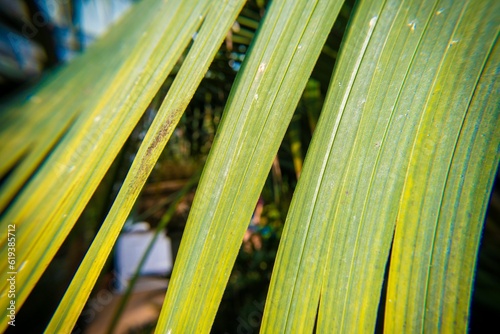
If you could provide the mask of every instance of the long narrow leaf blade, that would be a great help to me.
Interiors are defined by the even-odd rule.
[[[289,122],[324,42],[333,24],[337,1],[279,1],[271,3],[255,41],[236,80],[197,191],[178,254],[166,298],[156,331],[160,333],[178,332],[205,333],[209,331],[248,223],[262,187]]]
[[[428,299],[425,321],[426,330],[435,331],[447,328],[454,332],[466,332],[469,312],[476,258],[487,207],[487,195],[491,190],[500,157],[500,111],[498,97],[500,93],[500,83],[498,79],[498,66],[500,62],[500,49],[498,43],[496,43],[475,92],[461,131],[453,157],[440,212],[439,223],[435,239],[440,241],[433,250],[431,269],[429,278]]]
[[[145,0],[137,5],[130,18],[122,22],[128,26],[117,29],[123,34],[110,34],[111,38],[122,41],[117,52],[104,47],[81,58],[79,64],[88,66],[104,57],[113,57],[114,52],[128,54],[116,64],[111,80],[106,79],[101,91],[81,114],[77,121],[3,216],[0,225],[15,224],[17,228],[17,304],[21,305],[71,229],[81,212],[145,109],[193,36],[209,6],[209,1],[171,1]],[[85,99],[85,91],[77,91],[67,98]],[[7,257],[4,234],[0,240],[2,247],[1,254]],[[0,304],[5,315],[8,298],[2,298]],[[101,73],[91,72],[96,76],[92,79],[97,82]],[[127,43],[122,42],[125,35],[130,38]],[[1,282],[2,291],[6,291],[5,282]],[[2,325],[7,323],[4,315]],[[48,85],[49,90],[55,86]],[[0,268],[5,269],[5,263]],[[47,94],[42,90],[40,94]]]
[[[441,58],[446,54],[461,8],[446,11],[453,2],[423,1],[391,1],[369,2],[360,2],[346,38],[320,121],[307,155],[303,173],[292,202],[275,266],[263,322],[263,332],[303,331],[301,320],[315,315],[319,293],[317,285],[323,283],[320,310],[317,327],[319,332],[370,332],[374,330],[386,263],[411,150],[428,97],[433,95],[433,83],[441,65]],[[362,43],[371,23],[377,23],[366,52]],[[471,46],[471,50],[487,52],[488,46]],[[310,319],[305,331],[313,331]],[[356,57],[362,57],[362,63],[356,65]],[[384,8],[379,14],[376,3]],[[327,269],[323,270],[328,255]]]
[[[131,210],[133,205],[174,129],[208,68],[227,32],[235,20],[244,3],[244,0],[227,0],[214,3],[197,37],[172,85],[151,126],[141,144],[140,148],[117,196],[99,232],[82,262],[46,331],[48,333],[70,332],[83,308],[88,297],[105,263],[123,225]]]
[[[485,65],[499,36],[499,18],[500,4],[496,1],[472,1],[468,2],[455,2],[446,10],[459,12],[456,19],[448,21],[453,29],[444,55],[420,122],[408,169],[398,218],[390,267],[385,324],[388,332],[416,331],[437,332],[465,331],[467,327],[467,312],[475,254],[481,224],[484,217],[484,202],[490,189],[498,153],[493,154],[484,161],[470,161],[472,174],[462,181],[455,169],[466,163],[469,158],[464,150],[462,141],[467,139],[478,125],[474,120],[482,111],[479,107],[469,108]],[[482,193],[481,199],[468,204],[471,215],[464,214],[461,207],[449,209],[458,193],[452,193],[452,187],[466,181],[470,188],[463,189],[465,200],[468,192],[475,188]],[[498,117],[498,93],[490,103],[496,106],[486,111]],[[483,143],[484,147],[477,147],[472,157],[481,157],[481,151],[487,149],[491,143]],[[498,148],[498,132],[482,134],[497,140],[491,144]],[[498,63],[491,63],[485,73],[498,71]],[[474,169],[488,166],[490,170],[483,170],[483,177]],[[461,272],[464,280],[453,276]],[[458,306],[450,306],[458,300],[462,299]],[[461,233],[474,232],[469,237]],[[454,216],[453,210],[463,213]],[[456,261],[455,258],[462,258],[464,262]],[[498,59],[498,55],[493,55],[492,60]],[[486,97],[475,95],[479,100]],[[456,307],[457,311],[449,311]]]
[[[266,333],[299,332],[303,333],[312,332],[315,323],[322,282],[322,278],[327,259],[332,228],[329,220],[324,217],[333,207],[331,202],[336,198],[331,195],[331,186],[335,177],[325,171],[328,166],[331,173],[335,171],[342,176],[342,170],[338,163],[334,169],[328,165],[330,157],[327,151],[331,150],[339,128],[339,121],[346,110],[353,84],[358,83],[357,88],[361,95],[364,90],[359,87],[360,66],[364,57],[367,57],[367,47],[372,41],[374,29],[384,1],[378,1],[358,8],[356,18],[351,22],[355,30],[348,33],[356,35],[343,47],[350,52],[340,59],[337,65],[337,72],[332,81],[324,108],[307,155],[306,162],[289,211],[273,272],[262,324],[261,332]],[[365,80],[365,86],[370,82]]]

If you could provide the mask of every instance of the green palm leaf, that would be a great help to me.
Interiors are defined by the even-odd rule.
[[[209,12],[184,63],[179,72],[156,117],[144,139],[118,195],[103,224],[59,306],[51,322],[47,328],[47,333],[69,332],[74,326],[111,250],[132,207],[182,114],[213,58],[228,30],[236,18],[244,2],[240,0],[218,2]]]
[[[18,245],[16,259],[19,266],[17,276],[17,305],[22,304],[73,226],[76,220],[130,133],[158,89],[191,39],[208,7],[207,2],[144,1],[124,20],[115,33],[110,35],[85,56],[71,64],[61,77],[47,83],[37,96],[58,95],[58,87],[66,85],[74,88],[62,91],[67,95],[57,99],[62,105],[47,103],[45,114],[65,112],[64,107],[68,107],[66,100],[72,100],[72,108],[82,108],[79,117],[29,183],[21,192],[3,216],[0,225],[6,229],[8,224],[16,224]],[[89,67],[89,74],[90,78],[83,81],[92,87],[90,102],[77,103],[87,98],[86,86],[81,87],[80,94],[74,94],[75,86],[79,87],[80,73]],[[107,71],[92,64],[111,57]],[[7,258],[6,236],[2,233],[2,254]],[[28,102],[28,109],[39,100],[31,98]],[[123,44],[123,35],[129,36],[130,43]],[[8,299],[2,299],[0,305],[7,306]],[[6,273],[6,263],[0,266]],[[2,313],[5,317],[7,311],[4,306]],[[3,292],[7,282],[2,282]]]
[[[181,331],[192,332],[205,332],[210,329],[244,233],[271,165],[300,96],[294,92],[302,92],[342,2],[333,1],[310,1],[306,2],[276,2],[271,5],[244,66],[236,79],[215,141],[202,176],[184,234],[158,325],[157,332]],[[224,247],[219,246],[224,239]]]
[[[466,145],[473,144],[479,127],[483,132],[478,135],[488,137],[498,146],[499,130],[482,125],[482,116],[493,123],[498,122],[498,103],[491,101],[488,92],[496,83],[491,79],[498,70],[498,48],[494,47],[499,35],[498,3],[470,2],[460,6],[454,3],[449,9],[449,15],[443,27],[449,31],[448,44],[441,45],[442,53],[439,66],[436,70],[432,88],[428,95],[412,150],[399,210],[390,269],[386,323],[389,331],[399,332],[409,327],[419,331],[463,331],[467,330],[468,304],[461,301],[469,299],[479,238],[486,207],[483,202],[469,196],[488,192],[491,187],[499,154],[487,146],[492,145],[483,141],[485,147],[474,152]],[[471,157],[473,165],[467,166]],[[484,148],[490,155],[484,155]],[[491,169],[481,169],[487,166]]]
[[[285,224],[267,298],[261,331],[271,333],[320,332],[373,332],[378,314],[383,311],[385,332],[466,332],[475,262],[488,196],[499,161],[500,132],[498,71],[500,56],[498,46],[500,2],[492,0],[362,0],[357,3],[341,46],[323,109],[315,130]],[[244,0],[141,1],[112,31],[81,57],[48,77],[39,87],[3,107],[0,114],[1,129],[0,190],[1,229],[16,225],[17,305],[21,306],[57,251],[146,108],[196,33],[193,43],[134,160],[118,196],[50,324],[46,333],[70,333],[131,209],[165,145],[213,59],[222,40],[243,6]],[[272,1],[265,14],[232,88],[194,200],[156,331],[163,333],[204,333],[209,332],[257,199],[300,98],[344,1],[336,0]],[[1,297],[2,331],[8,326],[6,292]],[[8,258],[7,235],[0,235],[1,257]],[[255,30],[258,21],[239,17],[240,24]],[[254,32],[243,30],[237,38],[249,44]],[[381,295],[388,267],[387,296]],[[9,272],[6,261],[0,265],[1,272]],[[7,281],[1,282],[2,291],[7,291]],[[386,307],[378,310],[384,297]]]
[[[390,249],[394,225],[423,226],[429,221],[418,216],[411,204],[414,192],[406,199],[400,199],[409,176],[417,173],[407,172],[411,150],[420,145],[418,133],[422,133],[421,117],[426,115],[436,122],[435,111],[428,104],[429,97],[435,95],[435,80],[446,80],[439,89],[463,98],[457,86],[467,90],[464,78],[476,78],[482,73],[484,62],[498,34],[493,16],[479,15],[488,29],[474,26],[465,28],[481,45],[467,50],[479,58],[461,56],[473,68],[455,72],[457,78],[440,76],[443,57],[448,57],[450,46],[456,43],[455,27],[460,24],[477,24],[471,18],[459,20],[460,12],[477,13],[480,8],[495,13],[493,3],[486,4],[382,1],[360,3],[346,40],[322,115],[307,157],[305,167],[291,206],[277,260],[263,322],[264,328],[271,332],[296,331],[312,331],[321,290],[321,302],[317,327],[320,332],[373,331],[375,324],[387,257]],[[389,296],[386,320],[403,313],[404,308],[391,306],[392,301],[407,302],[410,309],[415,303],[415,295],[404,299],[399,291]],[[407,236],[400,239],[405,248],[405,269],[413,254],[422,254],[423,249],[414,250]],[[446,285],[447,292],[456,295],[470,289],[470,281]],[[458,312],[447,320],[448,327],[465,328],[467,318]],[[441,107],[441,112],[465,113],[468,107],[456,99],[445,97],[442,101],[456,101],[457,107]],[[414,289],[401,275],[401,269],[391,263],[391,271],[413,293]],[[490,167],[486,182],[481,190],[484,194],[490,188],[495,169]],[[420,322],[425,316],[409,309],[407,318]],[[440,325],[444,315],[437,312],[429,324]],[[484,217],[483,211],[469,222],[477,227]],[[398,218],[399,205],[407,207],[407,216]],[[473,258],[478,249],[474,248],[459,256]],[[424,159],[415,159],[416,168],[421,172]],[[419,184],[427,184],[426,178],[433,174],[425,171]],[[438,155],[443,168],[448,168],[450,162]],[[469,265],[463,274],[472,277],[473,266]],[[444,125],[432,126],[442,137]],[[425,277],[418,277],[413,284],[426,282]],[[445,279],[439,276],[435,282],[444,285]],[[396,332],[418,327],[397,327]],[[435,179],[426,189],[434,191]],[[369,33],[371,24],[376,25],[373,35]],[[355,27],[365,27],[364,32],[354,31]],[[498,119],[498,109],[489,116]],[[466,82],[473,88],[476,80]],[[385,326],[391,331],[391,323],[387,321]],[[454,148],[453,142],[442,147]],[[477,235],[472,243],[477,246]],[[469,124],[474,130],[478,124]],[[407,224],[409,217],[416,219]],[[456,301],[450,301],[448,305],[455,305]],[[452,238],[442,238],[449,243]],[[446,268],[443,263],[436,268]],[[488,166],[497,166],[495,161]],[[359,38],[365,34],[367,39]]]

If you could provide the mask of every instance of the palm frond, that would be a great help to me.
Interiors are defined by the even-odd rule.
[[[0,190],[0,227],[16,226],[16,303],[20,308],[68,234],[143,113],[169,75],[169,89],[137,153],[111,209],[46,331],[70,333],[144,184],[211,64],[213,71],[226,71],[219,48],[229,54],[237,73],[197,190],[156,330],[162,333],[206,333],[210,330],[249,221],[274,160],[278,171],[277,153],[301,97],[314,134],[303,164],[298,125],[292,122],[290,155],[299,180],[289,209],[273,271],[262,323],[261,332],[373,332],[381,315],[385,332],[466,332],[475,263],[488,197],[499,162],[500,132],[498,71],[500,60],[498,44],[500,2],[492,0],[390,0],[358,1],[347,24],[347,32],[339,49],[332,28],[338,16],[347,21],[342,0],[273,1],[264,11],[263,0],[244,9],[244,0],[143,0],[97,44],[65,67],[51,74],[40,86],[3,106],[0,112],[1,131]],[[330,82],[319,120],[308,100],[311,94],[317,95]],[[1,298],[2,330],[9,324],[6,293]],[[0,235],[1,257],[8,258],[8,235]],[[215,83],[222,80],[211,71],[205,77]],[[0,266],[2,272],[14,271],[5,261]],[[187,48],[180,66],[170,73]],[[335,60],[334,74],[325,70]],[[7,291],[8,281],[1,282],[2,291]]]

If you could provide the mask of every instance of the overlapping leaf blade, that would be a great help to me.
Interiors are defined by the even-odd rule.
[[[147,179],[179,120],[208,68],[228,30],[235,20],[244,3],[242,0],[226,0],[216,2],[207,16],[185,60],[141,145],[132,165],[114,202],[100,230],[80,266],[46,331],[47,333],[68,332],[72,329],[103,267],[129,213]]]
[[[428,113],[427,104],[429,97],[434,95],[434,84],[443,66],[442,62],[454,40],[453,34],[462,10],[468,6],[467,2],[437,1],[390,1],[370,2],[366,1],[359,4],[349,29],[318,127],[307,155],[305,166],[290,209],[276,262],[263,321],[263,332],[312,331],[319,297],[319,285],[323,283],[317,328],[319,332],[369,332],[374,330],[384,274],[411,151],[416,142],[421,117]],[[480,41],[475,45],[466,44],[470,53],[487,55],[495,35],[495,20],[490,16],[484,26],[490,25],[490,35],[468,26],[468,31]],[[440,88],[450,93],[476,84],[475,78],[481,73],[481,60],[477,67],[454,78],[447,78]],[[436,279],[436,283],[455,295],[459,293],[445,279]],[[446,322],[450,327],[460,321],[465,325],[466,317],[451,314]],[[474,255],[477,237],[473,237],[471,243],[462,238]],[[468,298],[470,285],[460,286],[462,298]],[[423,314],[408,312],[408,317],[422,322]],[[367,34],[370,24],[377,22],[373,35]],[[370,44],[364,49],[361,36],[367,36]],[[488,170],[494,173],[496,165],[489,159]],[[404,303],[412,304],[413,298],[398,298]],[[489,183],[485,182],[481,191],[487,192]],[[484,206],[484,196],[475,204]],[[474,62],[468,53],[463,59]],[[356,65],[356,57],[362,57],[361,63]],[[397,315],[401,307],[391,310]],[[326,270],[324,268],[327,255],[329,259]],[[407,248],[407,257],[414,253]],[[468,299],[461,304],[468,306]],[[483,5],[491,8],[493,3]]]
[[[292,2],[272,2],[258,34],[232,89],[219,130],[205,167],[188,220],[156,332],[182,332],[205,333],[210,329],[244,233],[272,162],[296,106],[324,42],[333,24],[340,1],[314,1]]]
[[[40,91],[39,96],[57,95],[57,89],[66,83],[74,89],[61,98],[78,100],[86,99],[85,90],[77,92],[79,75],[72,76],[108,56],[117,62],[110,62],[114,70],[109,72],[90,71],[91,78],[85,81],[97,85],[97,91],[89,104],[83,104],[84,109],[76,122],[2,217],[1,225],[15,224],[17,229],[17,303],[21,305],[71,229],[74,223],[140,117],[194,34],[209,6],[210,1],[168,1],[146,0],[138,5],[129,18],[124,20],[118,29],[97,45],[95,50],[82,58],[59,78],[55,77]],[[44,112],[64,112],[57,103],[48,103],[55,109]],[[102,74],[110,74],[111,78],[104,77],[102,82],[98,80]],[[6,237],[2,233],[1,245],[5,245]],[[1,298],[1,305],[6,305],[8,298]],[[116,49],[107,47],[105,43],[111,43]],[[6,247],[2,247],[2,254],[6,257]],[[6,291],[5,286],[6,282],[2,282],[2,291]],[[0,267],[6,272],[5,263]],[[124,36],[130,37],[126,43]]]
[[[360,1],[347,36],[289,213],[274,272],[263,322],[262,332],[311,332],[316,324],[319,332],[371,332],[374,328],[386,264],[395,228],[385,322],[386,332],[465,331],[475,259],[487,195],[499,160],[500,133],[499,128],[498,45],[500,3],[491,0],[479,1],[427,0]],[[16,224],[18,231],[18,303],[22,303],[73,225],[75,221],[139,117],[195,31],[212,1],[144,1],[129,18],[89,53],[58,73],[58,80],[48,80],[44,89],[0,114],[2,149],[1,176],[20,161],[1,189],[0,210],[4,208],[49,153],[49,157],[6,212],[0,225]],[[188,222],[157,332],[208,332],[257,197],[301,93],[342,2],[319,0],[315,1],[273,2],[234,86]],[[70,331],[125,218],[211,57],[197,52],[191,60],[204,70],[183,73],[148,134],[119,196],[48,331]],[[6,259],[6,238],[2,235],[0,241]],[[215,42],[219,43],[224,27],[219,28]],[[119,41],[127,33],[129,47]],[[74,297],[78,306],[70,308]],[[88,63],[96,62],[87,72]]]
[[[500,90],[498,78],[498,64],[500,64],[500,49],[496,42],[476,89],[461,130],[453,156],[440,211],[435,245],[433,251],[426,306],[425,329],[431,331],[446,329],[447,331],[463,332],[467,331],[466,320],[469,316],[469,303],[471,296],[476,258],[487,205],[486,199],[492,185],[499,161],[500,131],[500,110],[498,100]]]
[[[494,47],[498,39],[500,22],[498,15],[500,4],[494,1],[451,3],[441,15],[448,11],[452,14],[446,22],[450,30],[450,34],[419,122],[419,127],[412,150],[399,211],[390,266],[385,324],[388,332],[415,331],[465,331],[467,327],[468,303],[478,242],[485,211],[484,197],[490,192],[498,158],[499,131],[481,123],[482,114],[494,122],[498,122],[498,94],[487,95],[494,82],[490,77],[498,72],[498,48]],[[480,140],[474,143],[474,136],[490,137],[491,143]],[[469,196],[481,193],[482,201]],[[482,74],[486,76],[481,86],[477,87]],[[469,142],[477,145],[467,148]],[[489,66],[485,69],[485,64],[489,58]],[[467,185],[461,189],[460,184]]]
[[[333,207],[328,202],[333,200],[331,187],[335,184],[334,177],[325,173],[330,158],[328,154],[339,130],[339,121],[342,117],[352,89],[360,70],[360,66],[372,37],[383,2],[378,1],[358,9],[357,18],[353,20],[354,33],[357,39],[352,39],[350,44],[343,44],[351,53],[346,57],[341,57],[337,66],[337,72],[334,76],[321,118],[313,137],[313,141],[308,152],[304,169],[291,205],[276,262],[264,315],[262,332],[312,332],[317,312],[323,272],[325,268],[331,234],[327,229],[330,225],[328,220],[320,217]],[[336,169],[341,176],[342,168],[337,165]]]

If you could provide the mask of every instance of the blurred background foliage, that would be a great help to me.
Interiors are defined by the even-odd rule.
[[[257,208],[260,212],[247,232],[212,329],[212,333],[252,333],[258,331],[275,256],[288,207],[301,171],[303,159],[316,125],[344,31],[354,6],[354,0],[346,2],[330,34],[306,88],[269,174]],[[0,99],[3,104],[13,95],[28,89],[39,81],[43,76],[82,52],[130,7],[135,0],[0,0]],[[212,143],[230,89],[265,10],[268,0],[249,0],[233,26],[155,167],[130,217],[130,221],[148,221],[153,228],[158,225],[180,191],[202,168]],[[182,61],[182,56],[178,64],[166,81],[138,124],[84,211],[76,225],[18,315],[18,325],[7,332],[38,333],[43,331],[110,207],[113,199],[116,195],[144,136],[169,88]],[[480,333],[500,315],[500,193],[496,181],[487,216],[479,259],[472,307],[471,330]],[[194,189],[182,197],[168,226],[168,234],[172,239],[175,257],[194,193]],[[93,293],[112,286],[114,264],[110,261]],[[154,328],[153,324],[129,331],[133,333],[149,332]],[[82,318],[76,330],[85,328],[87,321]]]

